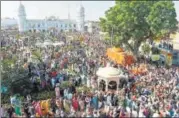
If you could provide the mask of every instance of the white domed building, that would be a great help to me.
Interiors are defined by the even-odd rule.
[[[57,29],[59,31],[77,31],[82,32],[84,31],[85,21],[85,10],[83,6],[81,5],[78,10],[77,20],[73,20],[69,18],[67,19],[60,19],[53,16],[50,17],[45,19],[39,20],[30,19],[26,19],[26,13],[24,5],[21,2],[18,9],[18,27],[20,32],[32,31],[36,32],[37,31],[46,31],[53,28]]]

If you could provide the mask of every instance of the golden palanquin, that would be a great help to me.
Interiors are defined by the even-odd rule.
[[[113,47],[115,48],[109,48],[107,49],[107,53],[106,53],[109,59],[110,59],[121,65],[125,66],[130,65],[134,63],[134,59],[133,56],[125,52],[124,51],[122,48],[117,48]]]

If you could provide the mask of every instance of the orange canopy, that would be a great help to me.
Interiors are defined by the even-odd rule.
[[[108,49],[107,50],[107,54],[108,58],[109,58],[119,64],[124,66],[128,65],[132,65],[130,64],[134,63],[134,59],[132,55],[130,55],[125,52],[124,51],[122,48],[110,48]]]

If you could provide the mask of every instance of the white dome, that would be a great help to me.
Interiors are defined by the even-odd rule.
[[[112,67],[106,67],[104,68],[99,68],[99,69],[96,74],[101,77],[109,78],[110,77],[119,77],[121,72],[117,69]]]

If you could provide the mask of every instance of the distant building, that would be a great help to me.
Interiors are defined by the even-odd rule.
[[[15,19],[9,18],[3,18],[5,19],[1,19],[1,28],[2,30],[11,29],[16,29],[18,26],[17,21]]]
[[[30,19],[26,19],[26,14],[24,5],[22,5],[21,2],[18,11],[18,27],[20,32],[33,31],[46,31],[53,28],[57,29],[58,31],[62,31],[62,32],[67,30],[68,31],[77,31],[82,32],[84,31],[85,21],[85,10],[83,6],[81,5],[79,9],[78,8],[78,13],[77,20],[65,19],[59,19],[53,16],[45,19],[39,20]]]
[[[173,63],[174,65],[178,65],[179,67],[179,30],[174,36],[172,41],[173,45]]]
[[[100,29],[99,22],[97,21],[86,21],[84,29],[86,30],[84,31],[88,31],[90,33],[99,33]]]

